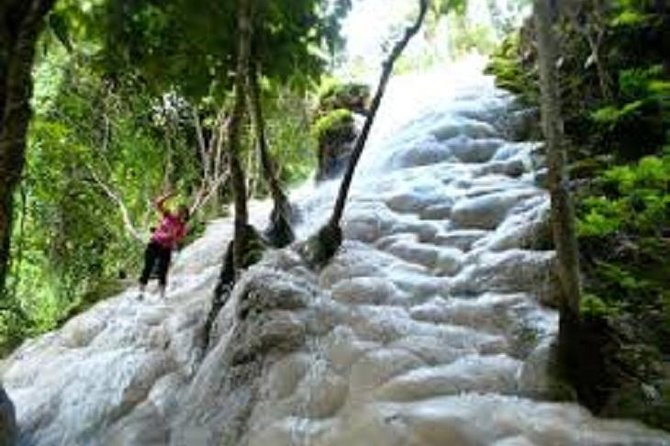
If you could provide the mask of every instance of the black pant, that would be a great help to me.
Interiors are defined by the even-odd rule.
[[[163,246],[151,240],[145,251],[145,261],[143,270],[139,281],[141,285],[146,285],[154,267],[156,267],[159,284],[164,287],[166,285],[167,275],[171,259],[171,249]]]

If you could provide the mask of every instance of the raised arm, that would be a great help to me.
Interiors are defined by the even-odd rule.
[[[167,210],[164,206],[165,201],[166,201],[174,195],[174,192],[167,192],[154,200],[154,205],[159,212],[164,215],[165,215],[169,212]]]

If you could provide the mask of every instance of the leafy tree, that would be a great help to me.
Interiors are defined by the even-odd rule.
[[[60,0],[55,7],[42,13],[49,30],[33,43],[42,50],[35,57],[38,83],[42,91],[34,98],[37,114],[31,126],[27,173],[15,209],[15,241],[10,288],[15,291],[26,318],[20,337],[53,328],[54,324],[111,292],[122,283],[116,279],[135,267],[138,252],[152,216],[148,204],[156,190],[170,183],[194,199],[193,209],[201,208],[210,200],[228,200],[231,195],[220,187],[228,180],[229,153],[238,153],[238,168],[235,181],[246,189],[239,198],[261,188],[248,186],[244,169],[254,151],[245,149],[254,139],[245,122],[249,116],[255,124],[255,138],[268,181],[266,187],[277,203],[273,217],[274,223],[284,221],[283,243],[290,238],[290,207],[279,182],[305,176],[305,158],[313,159],[304,96],[328,65],[328,55],[340,44],[339,21],[350,5],[349,0],[250,1],[252,33],[249,38],[246,76],[239,68],[237,13],[241,10],[236,2],[176,1],[80,2],[73,0]],[[239,264],[249,264],[259,252],[258,239],[253,237]],[[0,318],[0,339],[16,326],[4,316]],[[3,18],[21,9],[17,3],[0,7]],[[234,122],[236,96],[245,102],[240,119]],[[291,107],[290,117],[279,108]],[[261,174],[252,172],[256,185]]]
[[[574,387],[580,402],[600,415],[639,418],[650,424],[667,429],[670,424],[668,414],[667,372],[663,371],[661,357],[668,354],[670,309],[668,270],[670,219],[668,203],[668,89],[667,32],[670,21],[670,10],[666,2],[628,0],[624,1],[572,0],[556,3],[561,9],[557,26],[561,58],[557,68],[561,75],[560,92],[566,139],[570,141],[571,176],[578,179],[566,184],[575,193],[580,262],[584,280],[584,294],[578,308],[580,318],[566,329],[565,318],[561,318],[561,369]],[[531,104],[536,104],[537,35],[527,25],[512,39],[508,39],[491,67],[501,81],[522,93]],[[647,396],[638,391],[642,382],[659,393],[651,405]]]
[[[106,26],[105,49],[101,63],[114,79],[125,75],[121,67],[136,71],[139,78],[151,79],[156,89],[174,88],[187,99],[195,103],[204,100],[216,103],[215,110],[223,107],[222,100],[237,82],[237,72],[242,68],[239,63],[239,43],[236,48],[238,26],[234,19],[242,5],[231,2],[224,4],[199,1],[172,0],[167,2],[145,2],[133,1],[122,4],[108,2],[100,12]],[[289,241],[292,237],[287,229],[290,207],[278,181],[277,168],[271,159],[265,134],[259,84],[262,78],[281,84],[293,83],[305,88],[323,72],[327,60],[320,51],[324,48],[332,51],[342,43],[339,37],[339,20],[350,7],[350,0],[331,2],[320,0],[275,0],[266,2],[255,2],[249,15],[253,32],[249,39],[249,65],[243,69],[250,74],[247,79],[261,162],[273,197],[277,203],[273,212],[270,233],[283,232]],[[239,173],[235,167],[235,172],[231,172],[234,188],[240,189]],[[238,110],[233,110],[226,125],[236,124]],[[210,30],[217,28],[216,36],[212,36]],[[237,211],[243,212],[239,202]],[[278,225],[285,229],[277,231]]]

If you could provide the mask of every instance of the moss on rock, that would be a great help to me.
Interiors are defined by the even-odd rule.
[[[356,126],[353,113],[346,109],[337,109],[328,113],[317,120],[313,126],[313,132],[318,142],[318,163],[317,180],[332,178],[341,172],[345,167],[357,136]]]
[[[324,112],[340,109],[346,109],[361,114],[365,114],[367,110],[368,102],[370,94],[370,88],[368,85],[359,83],[332,83],[324,88],[319,95],[319,109]]]

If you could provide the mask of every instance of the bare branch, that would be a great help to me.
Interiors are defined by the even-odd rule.
[[[330,221],[333,226],[338,226],[343,213],[348,193],[353,177],[358,160],[362,153],[377,111],[380,105],[395,62],[402,53],[411,39],[419,30],[425,17],[428,7],[428,0],[420,0],[420,10],[413,24],[406,29],[402,38],[396,42],[387,58],[383,63],[382,67],[382,71],[376,93],[371,103],[370,109],[367,115],[360,135],[356,141],[348,166],[341,184],[340,189],[334,209]]]
[[[200,189],[196,195],[194,202],[189,211],[191,215],[195,214],[198,210],[204,206],[215,194],[223,184],[227,181],[229,177],[229,173],[227,172],[215,179],[215,181],[211,184],[209,188],[204,187]]]
[[[135,227],[132,222],[129,211],[125,204],[119,195],[97,175],[91,166],[87,166],[90,174],[95,183],[110,199],[116,203],[120,210],[126,232],[139,242],[144,244],[145,239]]]
[[[211,154],[208,154],[207,146],[205,140],[201,125],[200,118],[195,107],[191,108],[198,144],[200,153],[203,165],[203,177],[207,177],[209,173]]]

